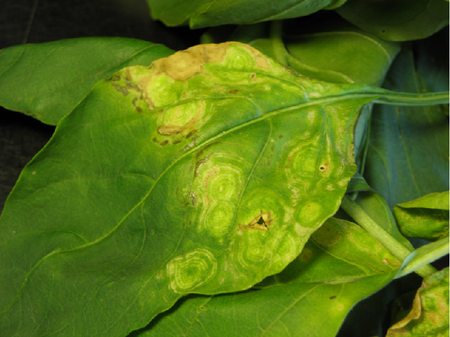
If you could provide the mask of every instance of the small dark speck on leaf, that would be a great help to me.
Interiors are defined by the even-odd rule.
[[[159,144],[162,146],[164,146],[168,144],[168,140],[166,140],[161,143]]]
[[[189,132],[186,136],[186,138],[189,138],[196,133],[197,133],[197,130],[193,130]]]
[[[328,299],[332,300],[336,298],[336,296],[332,296]]]

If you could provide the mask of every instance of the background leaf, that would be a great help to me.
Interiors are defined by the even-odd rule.
[[[157,19],[162,21],[169,26],[174,26],[188,24],[192,29],[230,24],[249,24],[263,21],[284,19],[305,16],[331,5],[338,6],[343,1],[323,0],[308,0],[304,1],[296,0],[283,1],[239,0],[232,1],[222,0],[197,0],[193,1],[173,0],[147,0],[153,19]]]
[[[123,67],[134,65],[150,65],[153,60],[173,54],[171,50],[164,46],[140,40],[121,38],[84,38],[82,39],[72,39],[46,43],[14,46],[0,51],[0,105],[12,110],[20,111],[48,124],[56,125],[62,117],[71,111],[77,103],[83,99],[96,82],[111,75]]]
[[[397,41],[406,41],[426,38],[437,32],[448,24],[449,20],[449,13],[448,3],[440,0],[411,0],[406,2],[401,0],[380,1],[364,0],[349,0],[341,7],[336,10],[340,15],[353,24],[386,40]]]
[[[449,331],[448,327],[449,323],[448,317],[449,311],[449,294],[448,290],[449,276],[449,269],[446,268],[425,278],[421,287],[418,291],[414,301],[413,307],[410,313],[402,320],[393,325],[387,333],[387,337],[396,336],[447,336]]]
[[[411,107],[380,106],[376,104],[373,110],[370,134],[370,144],[368,152],[364,175],[369,184],[385,198],[391,208],[396,204],[412,200],[429,193],[447,191],[449,187],[449,167],[448,154],[449,150],[448,111],[448,106]],[[442,43],[448,43],[448,35],[444,30],[441,34],[415,44],[413,48],[406,48],[397,57],[386,79],[384,86],[394,90],[406,92],[425,92],[437,90],[448,90],[448,62],[444,61],[448,48],[442,46]]]
[[[226,30],[220,27],[210,29],[201,37],[204,43],[213,43],[229,41],[238,41],[249,44],[277,61],[290,67],[305,76],[333,83],[363,83],[375,86],[380,86],[390,66],[400,49],[397,43],[383,40],[371,34],[357,28],[347,22],[332,11],[323,11],[304,18],[283,21],[283,33],[278,36],[271,36],[270,28],[267,23],[240,26],[236,27],[232,26]]]
[[[396,219],[402,234],[408,237],[416,237],[432,241],[448,236],[449,230],[449,191],[440,193],[432,193],[406,203],[399,204],[394,207],[393,213]]]
[[[241,293],[208,297],[202,296],[190,296],[183,300],[168,312],[162,314],[146,328],[129,336],[143,337],[173,335],[194,336],[318,336],[322,337],[335,336],[347,313],[356,302],[382,287],[393,277],[393,272],[399,267],[399,262],[386,251],[381,245],[355,224],[331,218],[318,230],[313,235],[300,256],[295,260],[281,273],[265,280],[251,290]]]
[[[333,85],[299,77],[249,47],[234,43],[216,46],[199,46],[153,63],[151,68],[141,67],[126,68],[109,79],[100,81],[78,107],[62,120],[49,144],[27,165],[6,204],[1,219],[1,259],[2,306],[1,329],[8,334],[48,333],[53,332],[81,335],[97,334],[119,336],[146,325],[156,314],[169,308],[182,295],[194,292],[208,294],[246,289],[267,276],[280,271],[298,255],[310,235],[329,217],[336,212],[347,184],[355,170],[352,151],[352,131],[360,106],[369,100],[364,85]]]

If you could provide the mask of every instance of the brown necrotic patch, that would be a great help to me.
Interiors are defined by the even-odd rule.
[[[258,215],[254,218],[246,225],[239,224],[239,227],[243,230],[261,230],[268,231],[274,219],[271,216],[271,212],[263,212],[261,211],[259,215]]]
[[[195,74],[203,72],[203,67],[206,63],[221,62],[224,60],[228,48],[233,45],[240,46],[249,50],[254,56],[256,65],[261,68],[265,69],[270,67],[269,64],[265,58],[258,50],[244,44],[236,42],[225,42],[227,43],[215,44],[204,44],[195,46],[183,51],[180,51],[170,56],[154,61],[151,66],[154,70],[154,74],[164,73],[173,79],[179,81],[184,81],[194,76]]]

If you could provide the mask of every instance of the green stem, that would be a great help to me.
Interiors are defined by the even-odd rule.
[[[282,38],[282,20],[271,21],[270,38],[273,48],[275,59],[280,63],[287,66],[288,64],[286,56],[287,54]]]
[[[411,252],[408,248],[403,245],[393,237],[379,225],[354,201],[349,196],[344,196],[341,205],[342,209],[348,214],[363,228],[368,232],[368,234],[378,241],[394,256],[402,263]],[[436,272],[436,269],[430,265],[425,265],[414,271],[420,276],[425,277]]]
[[[434,105],[441,104],[449,104],[449,92],[433,92],[421,94],[415,93],[410,93],[394,92],[382,89],[378,89],[380,92],[380,97],[374,100],[374,103],[379,103],[389,105],[414,106]]]

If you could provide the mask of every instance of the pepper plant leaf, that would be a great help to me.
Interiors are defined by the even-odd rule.
[[[169,311],[162,314],[146,328],[130,335],[134,337],[147,337],[168,335],[175,336],[295,336],[312,336],[331,337],[335,336],[348,312],[356,302],[378,290],[391,280],[401,264],[382,245],[356,224],[341,220],[330,218],[312,236],[299,256],[281,273],[268,278],[250,290],[242,293],[211,296],[192,295],[183,300]],[[324,322],[323,317],[328,317]]]
[[[0,330],[7,335],[40,335],[44,334],[120,336],[147,325],[157,314],[168,309],[181,297],[190,293],[214,294],[248,289],[269,275],[278,273],[297,257],[312,233],[337,211],[349,180],[355,172],[352,143],[354,126],[361,106],[374,99],[385,101],[399,100],[414,104],[447,100],[447,95],[441,93],[417,97],[393,93],[364,85],[336,85],[299,76],[249,46],[237,42],[217,45],[200,45],[153,62],[151,67],[136,66],[126,68],[99,82],[78,106],[62,119],[49,143],[25,168],[5,205],[0,221],[0,313]]]
[[[427,277],[423,281],[422,285],[418,291],[414,300],[412,309],[406,317],[392,326],[387,333],[386,337],[405,336],[411,337],[420,336],[447,336],[449,331],[449,293],[448,289],[449,279],[449,269],[448,267]]]
[[[449,8],[447,2],[440,0],[413,0],[406,2],[399,0],[382,1],[360,0],[349,0],[343,6],[335,9],[340,15],[353,24],[386,40],[397,41],[404,41],[422,39],[428,37],[437,32],[444,27],[448,25],[449,19]]]
[[[127,66],[138,65],[149,65],[155,60],[173,53],[170,49],[164,46],[136,39],[97,37],[95,38],[77,38],[39,44],[30,44],[14,46],[0,51],[0,104],[8,109],[25,113],[47,124],[56,125],[62,117],[71,111],[86,95],[99,80],[107,78],[117,71]]]
[[[338,0],[298,0],[280,1],[272,0],[268,1],[258,0],[237,0],[233,1],[221,0],[197,0],[193,1],[173,0],[147,0],[153,19],[157,19],[162,21],[169,26],[188,25],[192,28],[200,28],[231,24],[249,24],[264,21],[285,19],[305,16],[323,9],[328,6],[336,6],[343,3]]]
[[[393,212],[398,224],[400,230],[406,237],[417,237],[432,241],[448,236],[449,232],[449,191],[440,193],[432,193],[406,203],[399,204],[394,207]]]

